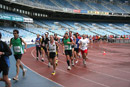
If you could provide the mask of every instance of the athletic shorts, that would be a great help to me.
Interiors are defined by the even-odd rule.
[[[47,52],[47,48],[45,47],[41,47],[41,50],[45,49],[44,50],[46,54]]]
[[[88,52],[88,50],[86,48],[85,50],[81,50],[82,55],[83,54]]]
[[[22,55],[22,54],[16,54],[14,55],[16,62],[19,58],[21,61]]]
[[[56,57],[56,53],[54,52],[50,52],[49,54],[49,58],[55,59],[54,58]]]
[[[76,53],[79,53],[79,48],[74,48],[74,51],[76,51]]]
[[[70,55],[68,56],[72,57],[72,50],[65,50],[65,55]]]
[[[71,45],[72,48],[74,48],[74,45]]]
[[[2,72],[3,75],[8,75],[9,69],[9,67],[3,67],[5,68],[1,67],[0,68],[0,74]]]

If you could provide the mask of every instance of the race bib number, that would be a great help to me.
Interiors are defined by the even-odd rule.
[[[82,46],[85,47],[86,47],[86,43],[82,43]]]
[[[40,45],[39,42],[36,42],[36,45]]]
[[[67,45],[64,46],[66,51],[68,49],[68,45]]]
[[[56,49],[49,49],[50,51],[54,51]]]
[[[20,52],[20,46],[14,46],[14,52]]]

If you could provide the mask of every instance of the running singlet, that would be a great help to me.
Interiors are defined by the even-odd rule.
[[[36,46],[40,46],[40,42],[41,38],[36,38],[36,44],[35,42]],[[38,41],[38,42],[37,43],[37,41]]]
[[[18,39],[12,38],[11,41],[12,46],[13,44],[13,48],[14,54],[23,54],[24,52],[22,44],[22,42],[21,38],[16,38]]]
[[[84,50],[88,48],[87,46],[89,42],[89,39],[85,38],[87,39],[80,39],[78,43],[82,43],[81,48],[79,49]]]
[[[56,47],[55,40],[52,45],[50,42],[50,40],[48,44],[49,44],[49,52],[56,52]]]
[[[70,38],[66,39],[64,37],[63,41],[65,50],[72,50],[72,46],[69,44],[66,43],[68,42],[72,42],[72,40]]]
[[[54,38],[54,40],[58,42],[58,38]]]
[[[49,39],[50,38],[46,38],[45,41],[45,47],[47,47]]]
[[[44,47],[45,47],[45,41],[43,37],[41,40],[41,46]]]
[[[77,37],[76,40],[76,45],[75,43],[74,48],[79,48],[79,42],[78,44],[79,39]]]

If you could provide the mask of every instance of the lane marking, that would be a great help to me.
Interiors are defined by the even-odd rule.
[[[90,70],[92,69],[86,69],[88,70],[99,74],[111,77],[121,80],[125,81],[130,82],[130,80],[125,79],[115,76],[108,74],[103,73],[98,71]],[[84,69],[85,68],[75,65],[76,67]],[[61,60],[58,60],[64,63],[67,63]],[[80,59],[80,61],[81,61],[81,60]]]
[[[55,68],[58,70],[71,75],[82,79],[88,81],[92,82],[99,85],[106,87],[111,87],[109,86],[98,82],[88,79],[87,79],[83,77],[70,73],[58,68]],[[32,55],[35,60],[36,58],[33,53],[34,49],[35,50],[34,48],[31,52],[31,56]],[[43,64],[47,65],[49,64],[45,63]],[[39,62],[41,62],[40,60]]]
[[[62,87],[66,87],[62,85],[48,78],[41,75],[35,71],[30,68],[22,62],[22,64],[28,68],[30,70],[41,77],[53,82],[54,83]],[[36,49],[31,50],[34,51]],[[33,57],[35,58],[34,55]],[[31,51],[31,53],[32,53],[32,52]]]

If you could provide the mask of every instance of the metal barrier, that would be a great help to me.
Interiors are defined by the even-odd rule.
[[[115,43],[130,43],[130,39],[108,39],[108,42]]]

